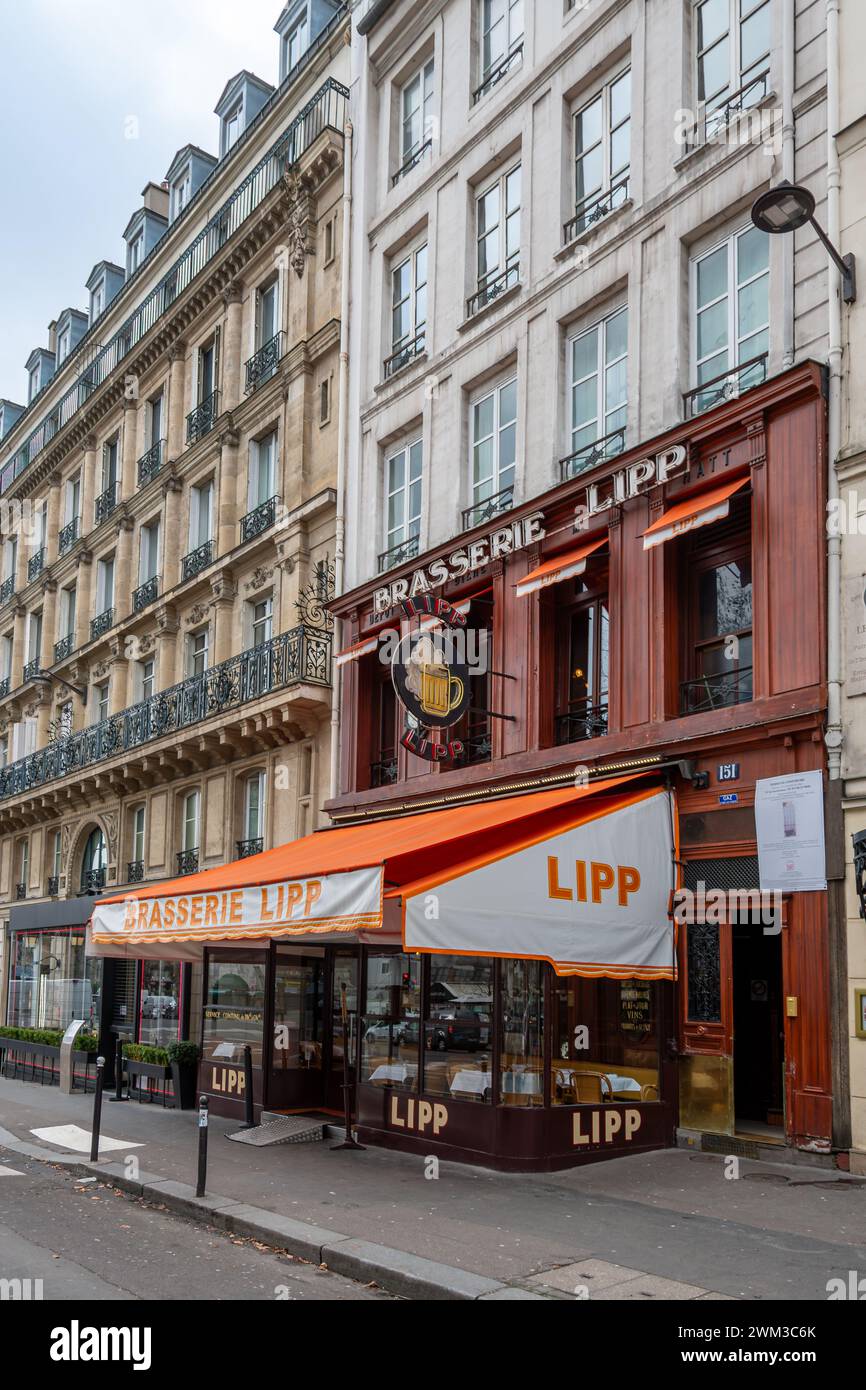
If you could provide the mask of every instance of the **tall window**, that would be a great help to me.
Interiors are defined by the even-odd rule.
[[[771,0],[701,0],[696,9],[696,47],[698,99],[705,113],[708,135],[723,123],[725,117],[722,110],[729,101],[739,109],[757,104],[766,96],[771,43]],[[712,112],[720,113],[713,121]]]
[[[70,329],[67,328],[59,335],[57,347],[57,357],[58,365],[68,356],[70,348]]]
[[[97,827],[91,833],[86,843],[82,861],[80,885],[83,892],[93,892],[105,886],[105,873],[108,861],[106,841],[102,830]]]
[[[242,127],[242,108],[240,102],[224,119],[224,154],[228,152],[238,140]]]
[[[142,230],[130,243],[128,251],[128,274],[131,275],[135,272],[142,261],[144,256],[144,234]]]
[[[72,701],[66,701],[61,705],[59,715],[59,738],[67,738],[72,734],[74,717]]]
[[[100,723],[108,719],[110,706],[109,701],[110,690],[109,683],[107,681],[94,686],[94,707],[96,722]]]
[[[753,227],[731,237],[721,245],[692,263],[692,308],[693,380],[695,388],[714,381],[716,386],[693,396],[694,408],[701,411],[766,379],[769,342],[769,237]],[[738,373],[732,370],[745,363],[752,364]]]
[[[28,380],[28,405],[35,398],[40,389],[40,366],[38,365],[30,370]]]
[[[80,512],[81,480],[78,474],[67,481],[66,490],[66,509],[65,520],[67,525],[79,518]]]
[[[153,659],[149,659],[138,664],[138,672],[140,691],[140,698],[143,702],[153,697],[155,687],[155,664]]]
[[[391,320],[391,357],[386,365],[386,374],[394,373],[426,349],[427,291],[427,244],[425,243],[409,254],[392,269]]]
[[[13,632],[8,632],[3,636],[2,643],[2,653],[0,653],[0,678],[8,682],[11,678],[13,645],[14,641]]]
[[[62,630],[64,637],[74,639],[76,623],[77,590],[75,585],[63,590],[62,597],[62,609],[61,614]]]
[[[154,448],[160,441],[162,437],[162,431],[164,400],[163,392],[159,392],[148,401],[148,448]]]
[[[145,805],[140,805],[133,811],[132,826],[132,860],[138,864],[143,864],[145,853]]]
[[[216,388],[216,342],[215,338],[199,349],[198,358],[197,393],[197,400],[199,404],[208,400],[213,394]]]
[[[187,165],[180,177],[176,179],[172,187],[172,217],[177,218],[186,206],[191,196],[191,166]]]
[[[481,0],[481,74],[482,84],[487,83],[493,73],[511,57],[515,56],[524,41],[524,11],[523,0]]]
[[[277,436],[276,431],[272,431],[264,437],[251,443],[248,489],[248,511],[252,511],[270,500],[274,495],[275,489],[274,484]]]
[[[378,655],[372,655],[368,665],[372,685],[371,716],[371,755],[369,785],[373,788],[387,786],[396,782],[398,766],[397,736],[397,707],[394,686],[389,667],[378,660]]]
[[[55,879],[59,879],[61,868],[62,839],[60,831],[55,831],[53,835],[53,840],[51,862],[51,876]]]
[[[627,415],[628,311],[624,308],[572,339],[569,344],[571,411],[570,450],[574,473],[591,466],[598,460],[619,453],[624,446]]]
[[[519,278],[520,239],[521,233],[521,166],[519,165],[500,177],[479,196],[476,203],[477,273],[477,292],[470,304],[470,311],[481,308],[506,289],[517,283]]]
[[[489,516],[507,508],[512,504],[516,469],[517,379],[513,378],[484,395],[473,403],[471,410],[473,486],[473,510],[479,515],[468,518],[470,525],[478,524]]]
[[[748,497],[732,503],[730,517],[684,538],[683,573],[687,580],[688,610],[686,629],[686,681],[682,684],[681,713],[697,713],[753,700],[752,581],[750,530],[750,501]]]
[[[284,42],[285,74],[291,72],[305,52],[309,43],[309,29],[307,16],[305,12],[300,21],[285,35]]]
[[[97,575],[97,584],[96,607],[97,615],[101,615],[112,608],[114,601],[114,559],[111,557],[98,562]]]
[[[390,556],[393,563],[400,563],[404,559],[417,555],[421,527],[423,446],[421,440],[416,440],[390,457],[387,462],[387,517],[386,556]]]
[[[575,171],[575,217],[566,230],[569,236],[574,236],[624,202],[629,197],[631,89],[631,72],[626,71],[604,86],[596,97],[576,113],[574,125]]]
[[[118,471],[118,455],[119,443],[116,437],[104,444],[102,463],[102,488],[103,492],[116,486]]]
[[[273,612],[273,602],[271,596],[252,604],[252,644],[254,648],[261,647],[271,640],[272,634]]]
[[[28,662],[39,662],[41,649],[42,627],[42,611],[30,613],[29,623]]]
[[[15,580],[17,564],[17,537],[8,537],[4,546],[4,580],[10,579]]]
[[[555,673],[556,686],[554,735],[556,744],[561,745],[601,736],[607,732],[609,679],[609,620],[606,564],[590,561],[586,578],[566,581],[557,586]]]
[[[189,636],[189,674],[193,677],[203,675],[208,667],[208,630],[204,629]]]
[[[278,278],[275,277],[257,291],[256,330],[256,346],[258,350],[272,341],[278,330],[279,322],[278,303],[279,285]]]
[[[244,796],[244,839],[248,841],[257,841],[262,839],[264,835],[265,793],[265,772],[260,770],[246,780]]]
[[[419,69],[402,89],[401,98],[401,168],[416,162],[423,150],[432,138],[434,91],[434,62],[432,58]]]
[[[213,480],[209,481],[190,490],[190,516],[189,549],[193,551],[206,544],[212,539]]]
[[[19,857],[19,884],[27,887],[29,879],[29,840],[25,838],[21,843]]]
[[[143,585],[156,576],[159,571],[159,556],[160,522],[156,520],[148,525],[142,526],[140,534],[139,577],[139,586]]]
[[[188,793],[185,797],[183,803],[182,832],[182,847],[184,851],[193,851],[199,847],[200,793],[197,789]]]

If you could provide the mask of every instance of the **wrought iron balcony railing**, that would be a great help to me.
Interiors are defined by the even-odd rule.
[[[139,612],[157,598],[159,587],[159,577],[155,575],[146,581],[133,592],[133,612]]]
[[[47,896],[52,897],[58,896],[59,890],[59,876],[49,876],[47,882]]]
[[[227,199],[138,306],[125,312],[124,322],[109,340],[100,346],[92,329],[85,335],[64,367],[64,372],[73,361],[83,363],[87,354],[96,353],[56,406],[36,426],[0,473],[0,495],[4,494],[133,350],[151,329],[171,312],[172,306],[223,249],[228,239],[238,232],[280,182],[287,167],[293,166],[320,135],[329,130],[342,139],[348,106],[349,91],[332,77],[328,79]],[[225,161],[221,161],[215,172],[199,189],[171,230],[212,197],[211,178],[222,176]],[[314,41],[301,61],[305,66],[327,42],[346,14],[342,6]],[[240,138],[231,155],[254,134],[285,90],[285,83],[279,86]],[[153,257],[162,254],[162,244],[148,255],[117,298],[126,299],[131,284],[141,284]],[[296,66],[285,82],[295,82],[300,66]]]
[[[67,659],[72,653],[74,649],[75,636],[74,632],[69,634],[54,644],[54,663],[57,664]]]
[[[198,872],[199,862],[199,850],[197,846],[195,848],[183,850],[177,853],[177,864],[178,874],[182,876],[192,874]]]
[[[520,278],[520,270],[519,263],[514,263],[504,271],[494,273],[479,281],[478,289],[467,301],[467,320],[471,318],[499,298],[508,290],[519,284]]]
[[[381,574],[409,560],[417,557],[419,552],[420,535],[413,535],[378,556],[378,572]]]
[[[99,526],[112,513],[116,505],[117,483],[112,483],[96,498],[94,512],[95,525]]]
[[[300,683],[328,687],[331,677],[332,630],[301,625],[238,655],[85,729],[63,736],[44,748],[0,769],[0,801],[16,796],[187,729],[213,717],[220,716],[268,694]]]
[[[9,677],[4,677],[0,682],[0,698],[5,698],[9,693],[11,681]]]
[[[78,538],[80,517],[75,517],[68,524],[63,527],[59,533],[58,542],[59,553],[61,556],[69,550]]]
[[[720,674],[708,674],[680,685],[680,713],[685,714],[704,712],[753,701],[753,669],[744,667]]]
[[[166,440],[160,439],[138,460],[137,467],[138,481],[140,485],[145,485],[160,472],[163,465],[166,444]]]
[[[626,429],[622,427],[607,434],[560,460],[561,481],[567,481],[620,454],[624,450]]]
[[[144,860],[137,860],[135,861],[129,861],[127,867],[127,882],[131,883],[144,881]]]
[[[462,513],[462,527],[464,531],[470,530],[491,520],[498,515],[511,509],[513,502],[514,488],[512,484],[498,493],[473,505]]]
[[[219,413],[219,392],[215,391],[199,403],[193,411],[187,415],[187,443],[192,444],[205,435],[213,428]]]
[[[23,681],[26,682],[34,678],[38,673],[40,669],[40,663],[37,657],[24,664],[23,671]]]
[[[273,376],[283,355],[284,332],[280,331],[261,347],[245,364],[245,394],[250,394]]]
[[[574,217],[564,224],[564,244],[566,245],[591,226],[607,217],[613,211],[628,201],[630,194],[630,175],[628,172],[619,176],[608,189],[592,195],[577,204]]]
[[[0,584],[0,605],[4,604],[10,600],[14,594],[14,576],[10,576]]]
[[[240,524],[240,535],[241,543],[245,543],[259,536],[269,529],[275,522],[278,497],[274,496],[254,509],[242,518]]]
[[[468,766],[490,761],[492,754],[492,743],[491,734],[489,728],[480,730],[462,738],[463,752],[455,761],[454,766]]]
[[[733,122],[745,112],[758,108],[768,97],[770,72],[768,68],[753,77],[739,89],[710,109],[703,107],[695,124],[685,137],[684,142],[687,151],[719,141]],[[756,109],[756,128],[753,141],[757,145],[766,144],[772,130]],[[739,131],[736,138],[738,144],[745,144],[747,138]]]
[[[557,747],[606,735],[608,731],[608,705],[596,705],[586,702],[581,708],[572,710],[555,718],[555,739]]]
[[[424,156],[432,147],[432,137],[425,141],[407,157],[403,164],[392,176],[392,187],[396,186],[400,181],[420,163]]]
[[[507,55],[485,73],[481,84],[473,93],[473,104],[477,104],[488,91],[492,90],[523,57],[524,45],[522,39]]]
[[[370,788],[374,789],[392,785],[397,782],[398,772],[398,765],[396,757],[390,757],[378,761],[372,764],[370,770]]]
[[[102,636],[111,629],[114,624],[114,617],[115,609],[112,607],[105,610],[91,620],[90,629],[91,640],[95,640]]]
[[[764,353],[736,366],[730,370],[713,378],[684,394],[683,398],[685,419],[693,418],[726,401],[739,397],[745,391],[766,381],[768,373],[768,354]]]
[[[26,898],[26,883],[16,883],[16,899],[21,900]]]
[[[44,567],[45,561],[45,549],[43,548],[30,557],[28,561],[28,582],[31,582],[38,577]]]
[[[262,852],[263,848],[263,837],[256,837],[244,840],[240,840],[236,842],[237,850],[237,857],[240,859],[253,856]]]
[[[105,868],[97,868],[83,871],[81,877],[81,890],[84,894],[101,892],[105,888],[106,873]]]
[[[182,576],[182,582],[189,580],[205,569],[213,561],[213,541],[209,540],[205,543],[183,557],[181,566]]]
[[[426,352],[426,326],[418,332],[414,338],[399,345],[393,353],[384,361],[383,370],[385,380],[389,379]]]

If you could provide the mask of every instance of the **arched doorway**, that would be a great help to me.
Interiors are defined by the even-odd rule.
[[[86,842],[82,860],[80,887],[82,893],[96,892],[104,889],[107,863],[107,847],[105,837],[101,828],[97,826],[91,832]]]

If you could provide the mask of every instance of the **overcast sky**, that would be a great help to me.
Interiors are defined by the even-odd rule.
[[[26,403],[25,361],[35,346],[47,346],[47,326],[65,307],[88,308],[85,280],[101,258],[125,264],[122,234],[148,180],[161,182],[177,149],[191,141],[215,156],[218,152],[218,124],[213,109],[227,80],[243,67],[274,84],[278,74],[278,39],[272,28],[282,10],[279,0],[147,0],[137,6],[115,0],[1,0],[4,116],[0,129],[0,397]]]

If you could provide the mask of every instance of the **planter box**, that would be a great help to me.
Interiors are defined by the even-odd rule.
[[[150,1084],[144,1087],[135,1084],[135,1078],[140,1077],[149,1083],[158,1082],[157,1092],[161,1091],[161,1099],[165,1107],[169,1094],[169,1084],[173,1078],[170,1065],[140,1062],[124,1056],[124,1063],[127,1070],[128,1086],[130,1097],[137,1091],[139,1100],[145,1093],[149,1101],[154,1101],[154,1087]]]
[[[177,1063],[172,1063],[170,1067],[174,1093],[174,1104],[176,1108],[187,1110],[196,1108],[198,1095],[197,1082],[198,1064],[182,1066]]]
[[[59,1080],[60,1047],[56,1046],[0,1036],[0,1053],[3,1057],[2,1069],[5,1076],[9,1075],[9,1062],[12,1057],[12,1075],[15,1080],[20,1066],[26,1072],[29,1066],[31,1079],[35,1079],[38,1058],[41,1064],[38,1068],[43,1085],[47,1073],[52,1083],[56,1074]],[[75,1071],[83,1069],[85,1073],[84,1083],[87,1090],[87,1072],[92,1065],[95,1069],[96,1053],[84,1051],[73,1051],[73,1062]]]

